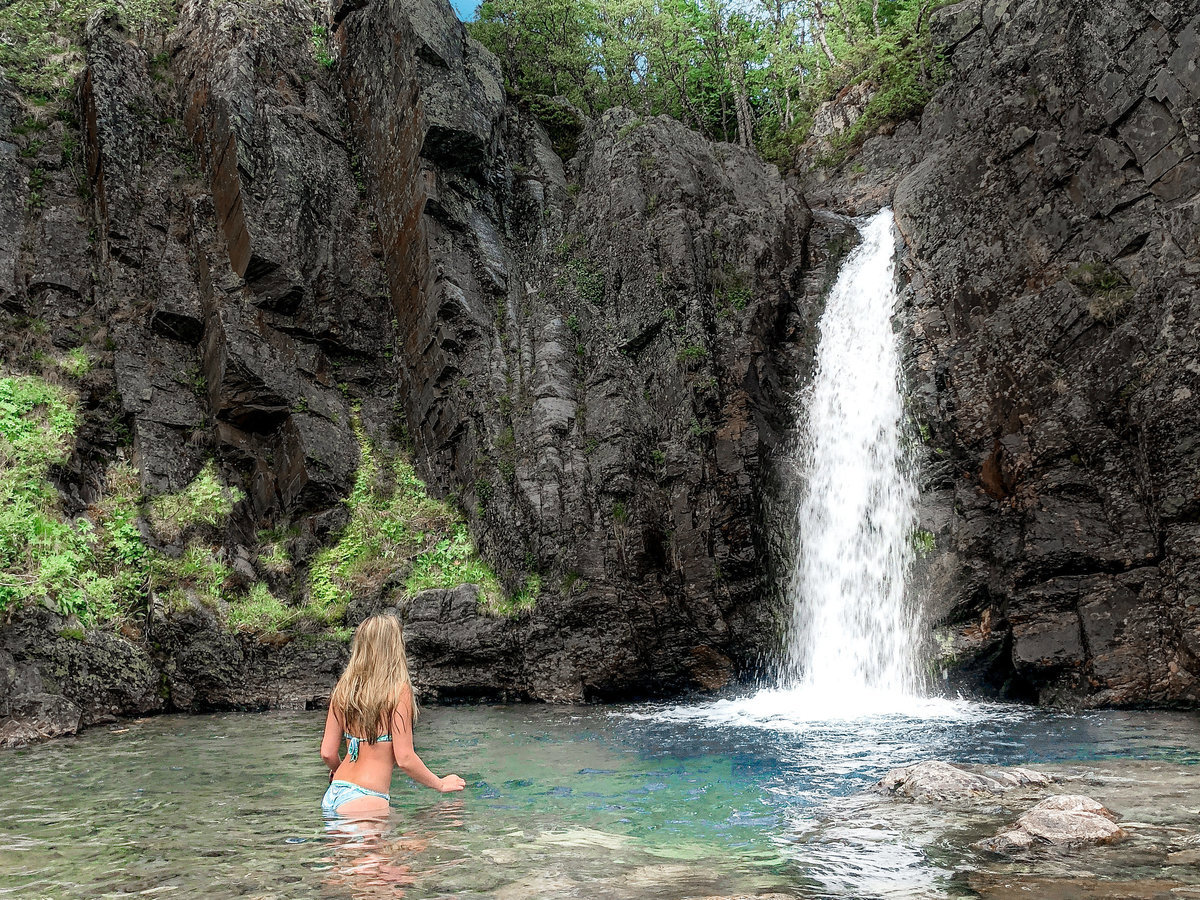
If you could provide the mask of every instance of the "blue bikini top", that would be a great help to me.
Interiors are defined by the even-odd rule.
[[[344,736],[348,742],[348,758],[352,761],[357,761],[359,753],[359,746],[361,741],[365,741],[367,739],[355,737],[344,731]],[[390,732],[376,737],[376,743],[385,743],[393,741]]]

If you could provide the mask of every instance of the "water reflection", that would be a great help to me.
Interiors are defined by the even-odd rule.
[[[333,817],[327,819],[325,825],[327,854],[322,861],[327,867],[324,886],[343,889],[346,895],[354,898],[401,897],[405,895],[404,889],[416,884],[418,860],[429,851],[431,844],[447,831],[464,826],[465,802],[460,798],[444,801],[425,810],[412,821],[405,822],[394,812],[349,818]],[[454,860],[439,864],[421,866],[421,876],[428,878],[454,865]]]

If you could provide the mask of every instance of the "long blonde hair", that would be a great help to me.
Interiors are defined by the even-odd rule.
[[[418,710],[409,675],[402,626],[398,618],[388,613],[367,618],[356,628],[350,659],[330,698],[330,705],[341,719],[345,732],[374,744],[379,735],[389,732],[392,715],[400,705],[406,688],[411,698],[411,713],[413,721],[417,718]]]

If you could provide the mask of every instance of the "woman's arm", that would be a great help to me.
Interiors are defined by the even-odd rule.
[[[410,691],[406,690],[392,716],[391,729],[395,760],[398,767],[416,782],[441,792],[461,791],[465,786],[464,780],[458,776],[453,774],[440,778],[430,771],[414,750],[412,728],[412,696]]]
[[[330,779],[341,764],[339,753],[342,741],[342,726],[331,706],[328,713],[321,745],[321,757],[330,770]]]

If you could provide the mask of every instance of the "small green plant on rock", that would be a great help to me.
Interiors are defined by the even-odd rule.
[[[227,622],[230,627],[240,631],[247,631],[262,634],[278,633],[298,618],[297,610],[285,604],[273,594],[265,583],[257,582],[250,589],[246,596],[234,598],[229,601],[227,612]]]
[[[310,38],[313,50],[313,57],[317,64],[327,70],[334,68],[337,63],[337,58],[330,43],[328,29],[325,25],[313,22]]]
[[[533,608],[536,604],[542,589],[542,580],[540,575],[533,573],[528,576],[521,590],[509,596],[501,594],[493,597],[484,602],[484,608],[493,615],[497,616],[510,617],[518,615],[522,612]]]
[[[599,305],[603,303],[605,295],[605,276],[587,258],[577,257],[570,262],[573,275],[574,284],[579,297],[583,301],[592,305]]]
[[[274,535],[269,532],[261,532],[259,538],[262,548],[258,556],[259,565],[268,572],[278,575],[287,573],[292,570],[292,561],[285,545],[283,538]]]
[[[1134,291],[1122,274],[1114,268],[1098,263],[1084,263],[1070,270],[1066,278],[1088,298],[1088,311],[1092,318],[1107,325],[1114,325],[1129,311]]]
[[[85,348],[81,347],[70,350],[59,363],[60,368],[69,375],[75,378],[82,378],[91,371],[92,363]]]
[[[911,542],[914,552],[921,557],[927,557],[932,554],[935,548],[935,535],[931,532],[923,529],[919,529],[914,531],[911,537]]]
[[[225,485],[218,476],[213,461],[209,460],[184,491],[158,496],[150,504],[150,520],[158,537],[169,542],[177,541],[190,528],[201,525],[217,528],[224,524],[235,504],[244,499],[244,495],[238,488]]]
[[[169,606],[176,610],[187,608],[190,598],[211,609],[218,610],[226,592],[225,587],[231,571],[220,558],[214,548],[202,545],[191,545],[177,559],[158,552],[150,556],[147,565],[149,584],[152,591],[165,597]]]

